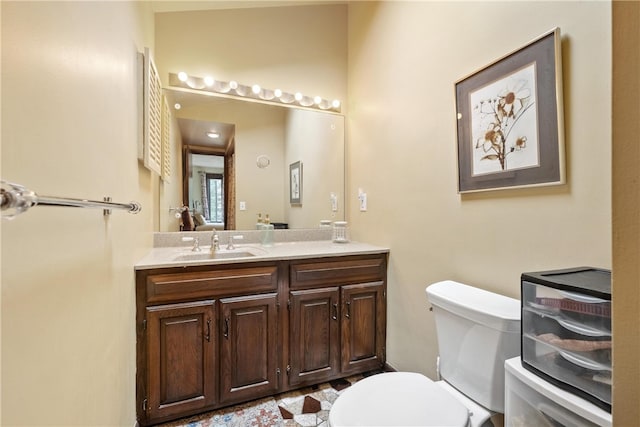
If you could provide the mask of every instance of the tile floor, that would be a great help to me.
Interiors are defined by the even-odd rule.
[[[163,424],[160,427],[322,427],[327,427],[329,410],[341,392],[352,384],[365,377],[380,372],[376,371],[288,392],[271,397],[209,412],[199,415]]]

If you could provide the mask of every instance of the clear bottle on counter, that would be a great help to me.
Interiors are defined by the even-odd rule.
[[[332,241],[338,243],[345,243],[349,242],[349,230],[346,221],[337,221],[333,223]]]
[[[274,225],[270,223],[269,215],[267,214],[261,228],[261,242],[263,246],[272,246],[273,244]]]

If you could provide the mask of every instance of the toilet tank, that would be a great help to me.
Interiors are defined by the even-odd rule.
[[[439,373],[443,379],[465,395],[484,407],[495,412],[504,413],[504,360],[520,355],[520,301],[515,299],[452,281],[442,281],[431,285],[426,288],[427,297],[433,307],[439,350]]]

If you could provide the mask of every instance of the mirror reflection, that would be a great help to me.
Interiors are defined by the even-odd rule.
[[[188,206],[196,230],[244,230],[255,229],[259,217],[263,220],[267,217],[276,228],[316,228],[324,220],[344,220],[344,117],[336,114],[208,95],[173,88],[164,90],[171,105],[180,104],[180,110],[172,110],[175,117],[173,134],[181,148],[182,161],[173,161],[180,170],[173,175],[182,179],[181,196],[182,200],[165,200],[171,196],[161,192],[161,206],[174,206],[178,203]],[[160,231],[176,231],[178,224],[171,224]],[[292,176],[299,185],[292,191]]]
[[[187,161],[190,166],[190,173],[186,176],[188,196],[188,205],[194,219],[194,227],[196,231],[211,231],[212,229],[223,230],[228,222],[228,202],[225,198],[226,191],[225,184],[229,179],[225,176],[225,155],[199,154],[189,151]]]

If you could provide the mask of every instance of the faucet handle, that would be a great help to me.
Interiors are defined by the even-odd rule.
[[[230,235],[229,238],[228,244],[226,249],[229,250],[234,250],[235,248],[234,244],[234,240],[241,240],[245,237],[242,235]]]
[[[193,245],[192,250],[193,252],[197,252],[201,251],[201,248],[199,246],[199,241],[198,237],[183,237],[182,240],[183,242],[192,241],[193,241]]]

